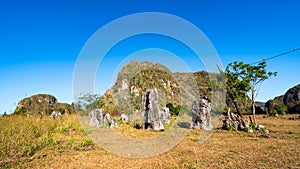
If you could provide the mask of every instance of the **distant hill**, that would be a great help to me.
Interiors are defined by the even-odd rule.
[[[62,113],[71,113],[75,112],[74,106],[66,103],[59,103],[57,99],[53,96],[48,94],[38,94],[23,99],[20,101],[18,103],[17,107],[13,113],[14,114],[27,114],[25,113],[32,114],[50,114],[53,112],[51,111],[57,110],[61,112]]]
[[[276,97],[275,98],[268,101],[267,101],[265,106],[268,113],[272,114],[277,113],[279,114],[284,113],[300,113],[300,84],[297,85],[291,88],[283,95]]]
[[[224,83],[218,82],[223,80],[220,75],[213,73],[209,73],[205,71],[200,71],[193,73],[188,73],[184,72],[176,73],[171,72],[168,68],[158,63],[132,61],[123,67],[118,76],[115,85],[106,91],[104,95],[99,98],[96,102],[97,107],[103,107],[105,111],[109,112],[113,114],[118,114],[123,111],[130,113],[136,110],[141,110],[141,96],[148,90],[155,88],[159,90],[159,99],[160,108],[164,107],[168,103],[172,103],[174,106],[179,105],[185,110],[189,111],[192,103],[197,97],[207,97],[211,99],[214,110],[224,111],[221,107],[225,106],[225,96]]]

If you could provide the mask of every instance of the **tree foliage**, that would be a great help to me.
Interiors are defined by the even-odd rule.
[[[166,106],[168,109],[169,107],[170,113],[172,116],[178,116],[180,112],[181,107],[182,106],[178,105],[174,107],[172,103],[168,103]]]

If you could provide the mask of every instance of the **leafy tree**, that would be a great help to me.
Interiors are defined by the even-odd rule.
[[[288,109],[287,110],[287,106],[282,103],[281,103],[277,105],[276,104],[275,108],[279,115],[280,114],[285,114],[286,113]]]
[[[246,96],[244,92],[249,93],[251,100],[251,107],[253,115],[254,124],[256,125],[255,110],[255,100],[259,92],[259,88],[261,83],[267,79],[277,75],[277,72],[267,72],[266,70],[266,66],[267,66],[265,61],[262,61],[255,65],[246,64],[242,62],[236,62],[230,63],[227,67],[225,72],[227,80],[227,83],[229,91],[229,97],[234,104],[237,97],[241,97]],[[241,113],[237,110],[239,114]]]
[[[232,104],[233,104],[236,110],[237,114],[241,115],[240,109],[237,101],[238,101],[239,98],[245,99],[247,96],[247,91],[251,90],[250,89],[250,84],[248,80],[246,79],[240,78],[241,71],[240,68],[242,65],[242,63],[240,62],[232,62],[234,63],[230,63],[226,68],[225,72],[225,76],[226,80],[225,79],[227,92],[226,95],[226,101],[228,108],[228,115],[230,112],[230,108]]]
[[[270,115],[273,116],[274,116],[279,113],[274,109],[271,109],[270,111]]]

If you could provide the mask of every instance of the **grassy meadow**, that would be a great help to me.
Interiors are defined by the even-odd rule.
[[[273,117],[265,118],[258,116],[258,120],[259,124],[263,124],[270,132],[269,136],[262,133],[251,133],[232,131],[226,131],[219,129],[215,129],[213,134],[210,139],[203,143],[199,143],[199,136],[202,130],[190,130],[189,134],[176,146],[168,152],[153,157],[137,159],[121,157],[110,153],[98,146],[86,135],[87,129],[81,126],[76,115],[75,114],[65,115],[59,120],[52,120],[47,117],[35,116],[28,118],[16,115],[0,117],[0,168],[300,168],[300,121],[292,120],[288,120],[289,117],[294,117],[298,115],[287,115],[276,118]],[[157,132],[133,129],[127,125],[121,125],[115,130],[128,136],[137,137],[157,136]]]

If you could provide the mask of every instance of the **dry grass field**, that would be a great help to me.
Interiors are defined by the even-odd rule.
[[[168,152],[153,157],[137,159],[121,157],[117,155],[109,153],[94,143],[85,133],[88,130],[81,126],[76,115],[66,115],[60,120],[51,120],[47,118],[34,117],[29,118],[18,116],[12,116],[0,117],[0,168],[300,168],[300,121],[292,120],[288,120],[289,117],[294,117],[298,115],[281,116],[277,119],[273,118],[266,118],[258,117],[258,122],[266,126],[267,129],[271,131],[269,136],[261,133],[251,133],[232,131],[214,130],[213,135],[204,143],[199,143],[199,136],[202,130],[191,130],[185,138],[176,146]],[[127,135],[141,137],[146,136],[154,136],[160,133],[131,129],[124,125],[117,129],[117,132]]]

